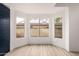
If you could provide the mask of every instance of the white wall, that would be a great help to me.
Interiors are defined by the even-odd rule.
[[[14,48],[22,46],[27,44],[27,40],[28,38],[26,33],[27,33],[27,30],[25,30],[25,37],[24,38],[16,38],[16,18],[18,16],[18,17],[21,17],[25,19],[26,22],[26,15],[24,13],[18,12],[14,10],[12,8],[10,13],[10,23],[11,25],[10,25],[10,29],[12,30],[10,32],[11,35],[10,35],[10,38],[11,40],[10,40],[10,50],[13,50]],[[27,26],[25,25],[25,28],[27,28]],[[26,24],[26,23],[25,24]],[[26,37],[27,37],[27,38]]]
[[[73,7],[69,7],[69,50],[72,51],[79,51],[79,6],[71,6]]]
[[[52,44],[52,39],[51,38],[52,36],[50,35],[54,32],[51,33],[51,29],[53,28],[50,28],[54,26],[51,26],[52,22],[51,21],[53,16],[51,15],[53,14],[25,14],[21,12],[16,11],[12,9],[11,10],[11,41],[10,46],[11,44],[11,50],[17,47],[18,47],[28,44]],[[40,16],[44,17],[42,16],[49,17],[49,23],[50,21],[49,26],[50,26],[49,29],[49,33],[50,33],[49,37],[45,37],[39,38],[40,37],[36,38],[30,37],[30,31],[29,33],[30,29],[29,24],[30,26],[29,22],[30,20],[28,16],[32,16],[30,15],[35,16],[33,15],[37,16],[36,15]],[[18,17],[16,16],[21,17],[25,19],[25,29],[26,27],[25,32],[25,37],[23,38],[16,38],[16,17]],[[28,20],[27,21],[27,19],[28,19]]]
[[[55,15],[54,13],[54,17],[59,16],[63,17],[62,18],[62,29],[63,37],[61,38],[55,38],[54,36],[53,40],[53,44],[63,48],[65,48],[65,39],[66,41],[65,36],[65,10],[66,9],[62,10],[61,11],[56,13]],[[53,20],[54,20],[54,19],[53,18]],[[54,23],[53,22],[53,24],[54,24]],[[53,30],[54,30],[54,29],[53,28]],[[55,35],[55,34],[54,33],[54,35]]]
[[[62,39],[59,39],[59,38],[54,38],[54,18],[55,16],[62,16],[63,17],[63,21],[62,21],[63,22],[63,35],[64,35],[65,31],[64,29],[66,28],[64,27],[65,25],[64,25],[65,23],[64,23],[64,20],[65,20],[65,10],[60,11],[59,13],[56,13],[56,14],[45,14],[45,16],[49,17],[50,18],[50,24],[49,25],[50,25],[50,29],[49,29],[50,32],[49,32],[50,33],[50,37],[49,38],[44,38],[44,37],[43,38],[38,38],[36,39],[36,38],[31,38],[31,37],[29,37],[30,36],[29,31],[30,29],[29,29],[29,21],[27,21],[27,18],[28,18],[27,16],[29,16],[29,15],[35,15],[35,14],[25,14],[23,13],[11,10],[13,12],[11,13],[11,23],[13,24],[11,25],[11,33],[13,34],[11,35],[11,50],[13,48],[19,47],[24,45],[32,43],[31,44],[34,44],[35,41],[35,44],[45,44],[48,43],[48,44],[53,44],[62,47],[62,48],[65,48],[65,37],[63,36],[63,38]],[[25,23],[26,23],[25,28],[27,29],[25,30],[25,38],[16,38],[16,23],[15,24],[16,21],[15,18],[17,16],[21,17],[25,19]],[[43,15],[44,16],[44,14],[41,15],[39,14],[36,14],[36,15],[40,15],[41,16]],[[27,17],[27,18],[26,17]],[[28,23],[28,24],[27,24]],[[40,40],[41,39],[41,40]],[[39,41],[38,40],[39,40]]]
[[[15,38],[16,40],[15,33],[15,20],[14,19],[15,15],[15,11],[11,9],[10,10],[10,51],[14,49],[15,47]]]
[[[56,14],[36,14],[36,15],[40,15],[40,16],[46,16],[50,18],[50,37],[49,38],[38,38],[38,40],[36,40],[36,38],[31,39],[31,41],[29,42],[30,37],[29,36],[30,34],[29,34],[29,29],[27,29],[27,28],[29,28],[29,24],[28,23],[30,22],[27,20],[27,18],[30,18],[28,17],[29,15],[34,15],[34,14],[25,14],[20,12],[18,12],[12,9],[11,11],[11,49],[18,47],[28,44],[28,42],[31,43],[31,41],[34,41],[35,42],[38,43],[38,44],[41,43],[41,44],[43,43],[43,44],[46,44],[48,42],[49,45],[51,42],[52,44],[62,47],[62,48],[67,48],[65,46],[66,45],[66,42],[65,41],[66,39],[65,39],[65,21],[66,19],[65,19],[65,14],[66,14],[66,12],[65,9],[61,10],[61,11],[56,13]],[[25,30],[25,38],[19,39],[16,38],[16,21],[15,18],[16,18],[16,16],[20,16],[20,17],[23,17],[25,19],[26,25],[25,25],[26,30]],[[63,17],[63,21],[62,22],[63,22],[63,38],[62,39],[59,39],[59,38],[54,38],[54,16],[62,16]],[[40,39],[42,39],[41,41]],[[47,39],[45,40],[45,39]],[[39,41],[38,41],[39,40]]]
[[[66,50],[71,51],[79,51],[79,26],[78,28],[79,22],[79,3],[57,3],[56,6],[57,6],[61,7],[59,6],[67,7],[68,8],[66,12],[67,12],[66,15],[66,32],[65,30],[66,34]]]
[[[23,18],[25,23],[24,26],[26,29],[23,31],[25,31],[24,35],[25,33],[24,38],[16,38],[15,40],[15,44],[16,46],[14,47],[19,47],[27,44],[27,38],[28,40],[27,33],[27,29],[26,31],[27,28],[26,23],[27,25],[26,21],[27,19],[26,18],[26,14],[16,11],[15,12],[15,18],[14,16],[15,20],[15,24],[17,23],[16,22],[16,17],[20,17]],[[15,30],[16,29],[16,25],[15,26]],[[15,35],[16,37],[16,34]]]
[[[52,39],[53,42],[51,43],[66,49],[68,51],[79,51],[79,46],[78,48],[79,44],[79,27],[78,29],[79,21],[79,7],[77,6],[72,6],[74,7],[70,6],[68,10],[68,8],[65,10],[61,10],[63,11],[58,12],[52,16],[62,16],[63,18],[63,35],[64,35],[62,39],[53,38],[53,34],[52,33],[52,37],[53,41]],[[11,11],[11,15],[10,13],[11,17],[11,20],[10,18],[11,23],[10,23],[11,25],[10,29],[11,27],[11,33],[10,31],[11,36],[10,39],[11,37],[10,44],[11,50],[16,47],[21,46],[27,44],[27,40],[29,39],[21,39],[23,40],[19,39],[16,39],[15,35],[16,37],[15,28],[16,28],[15,25],[16,25],[15,22],[15,13],[16,13],[12,8]],[[20,16],[24,17],[26,20],[25,16],[20,14],[21,15],[17,14]],[[54,18],[52,17],[53,20],[52,21],[53,23]],[[54,32],[54,29],[51,31]],[[51,25],[53,25],[52,23]],[[27,29],[27,26],[26,27]]]
[[[69,50],[69,8],[67,7],[65,7],[65,48],[68,52]]]

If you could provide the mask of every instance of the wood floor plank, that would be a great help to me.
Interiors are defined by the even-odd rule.
[[[5,55],[8,56],[79,56],[79,53],[76,53],[68,52],[64,49],[53,45],[28,45],[18,48],[15,49],[7,54]]]

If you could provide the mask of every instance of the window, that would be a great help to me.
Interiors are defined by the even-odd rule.
[[[39,18],[35,18],[37,19],[33,19],[30,21],[30,25],[31,35],[33,37],[39,37]]]
[[[38,19],[32,19],[30,22],[31,34],[32,37],[48,37],[49,32],[48,31],[49,27],[48,22],[49,24],[49,20],[47,19],[42,19],[36,18]]]
[[[41,19],[40,22],[40,37],[48,37],[49,35],[49,30],[48,32],[49,28],[49,19]]]
[[[24,19],[19,17],[16,17],[16,38],[23,38],[24,36]]]
[[[55,20],[55,38],[62,38],[62,17],[56,17]]]

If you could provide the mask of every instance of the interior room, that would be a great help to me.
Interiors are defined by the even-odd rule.
[[[78,28],[79,22],[79,4],[77,3],[0,3],[0,55],[3,56],[78,56],[79,54],[79,26]]]

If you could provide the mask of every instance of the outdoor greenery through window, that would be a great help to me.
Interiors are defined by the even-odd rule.
[[[55,38],[62,38],[62,17],[55,17],[55,25],[54,23],[55,27],[54,25],[55,29]]]
[[[49,19],[48,18],[42,19],[36,18],[38,19],[32,19],[30,22],[31,34],[32,37],[48,37],[49,35],[49,30],[48,32],[49,28]]]

